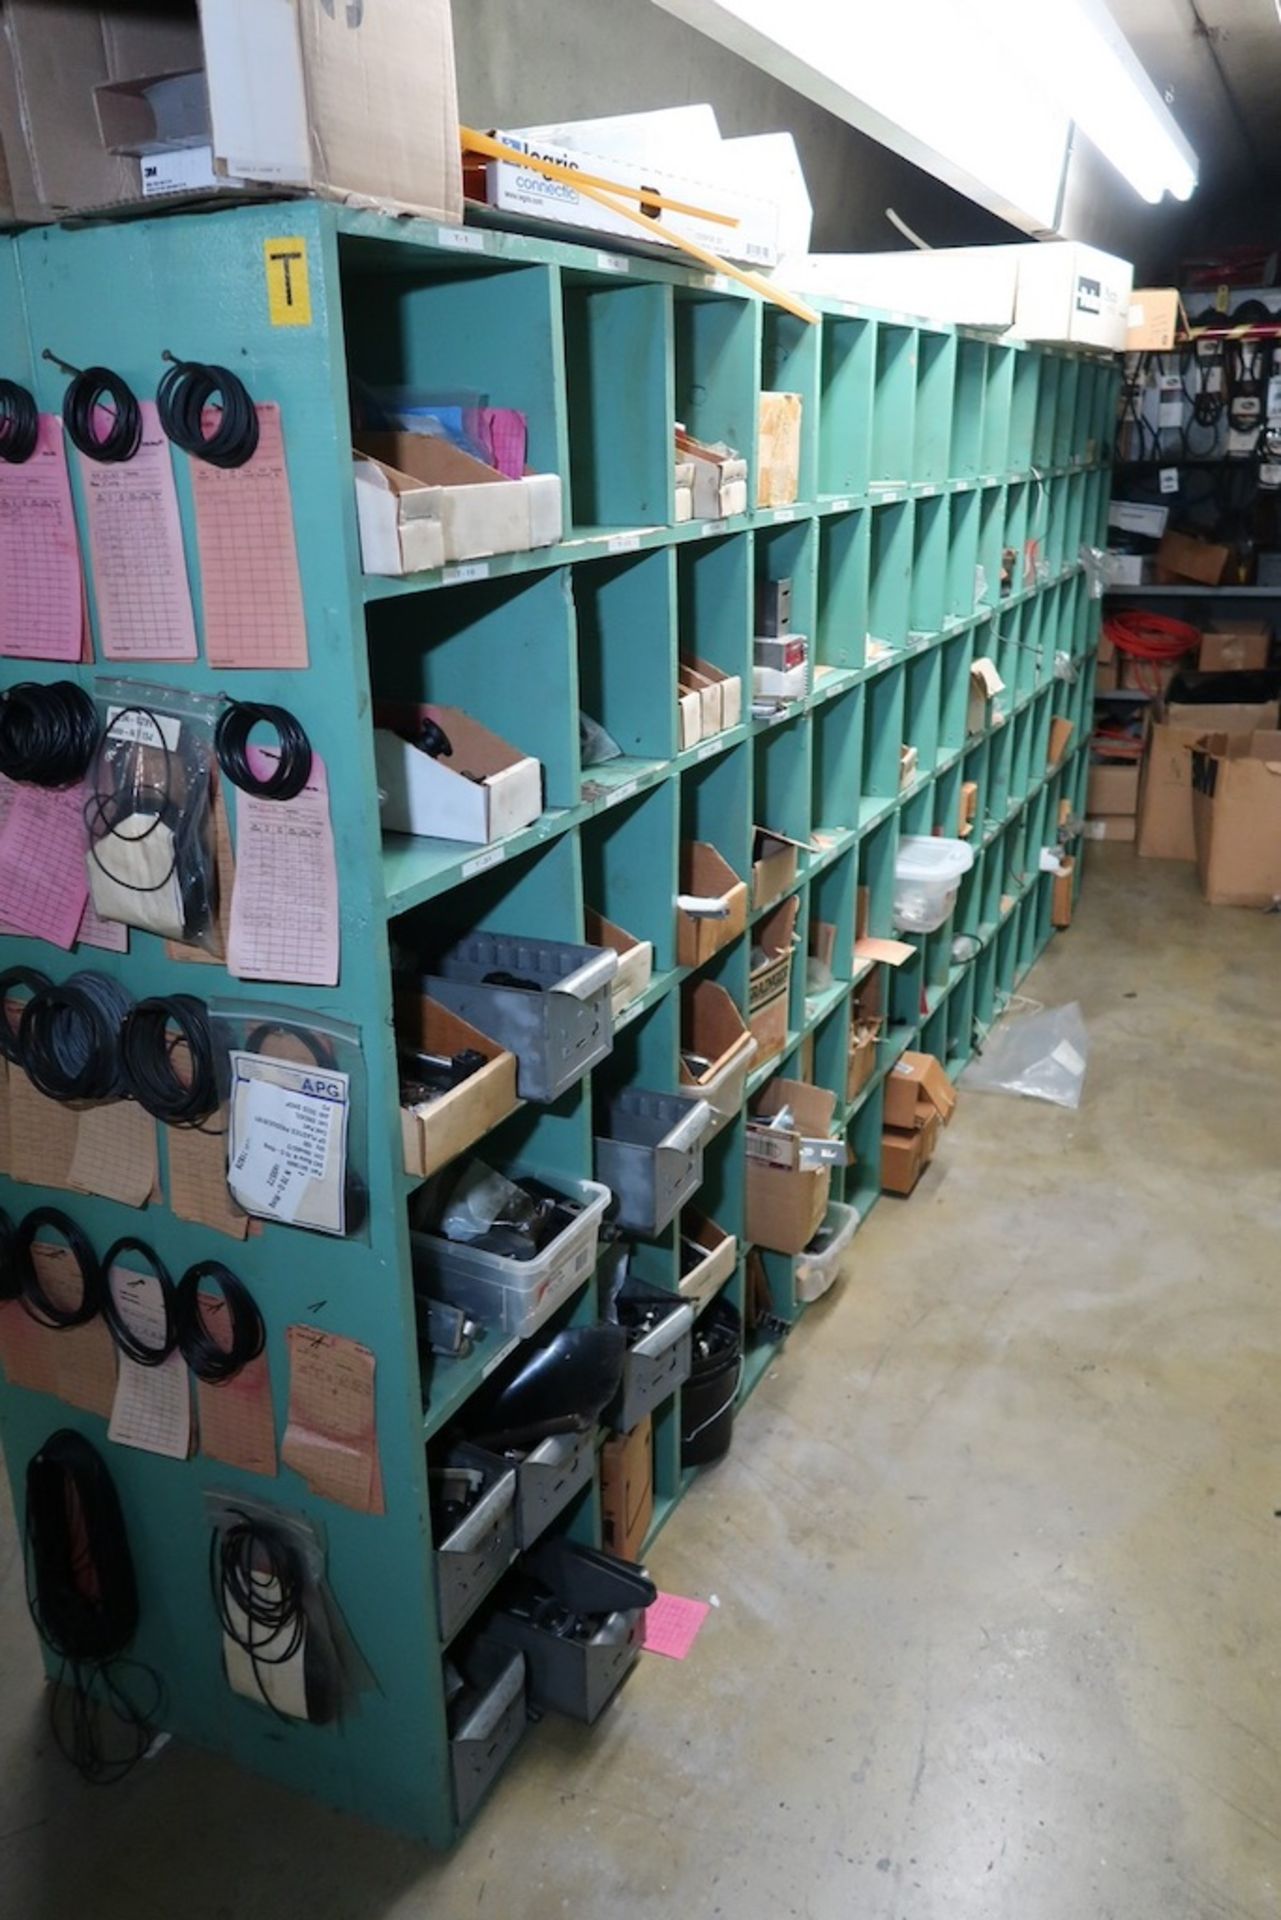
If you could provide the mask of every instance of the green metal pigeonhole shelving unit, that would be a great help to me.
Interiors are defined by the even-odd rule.
[[[748,1097],[775,1073],[812,1076],[834,1092],[852,1158],[832,1188],[864,1217],[878,1197],[883,1076],[904,1048],[918,1044],[959,1072],[1050,935],[1050,882],[1037,857],[1056,838],[1061,800],[1082,812],[1098,615],[1077,552],[1104,535],[1115,388],[1112,362],[1075,351],[1019,347],[830,301],[810,326],[720,278],[648,258],[298,202],[24,234],[0,242],[0,374],[33,386],[44,410],[58,409],[66,380],[41,354],[110,367],[149,397],[168,352],[228,365],[282,414],[307,615],[311,666],[300,673],[219,672],[201,664],[147,669],[147,680],[279,702],[299,715],[329,767],[341,895],[342,975],[337,989],[271,988],[271,1000],[359,1027],[366,1076],[368,1223],[344,1240],[273,1225],[235,1248],[153,1204],[143,1217],[111,1202],[0,1180],[8,1211],[68,1203],[96,1246],[141,1231],[175,1271],[220,1252],[251,1286],[265,1314],[278,1429],[289,1389],[285,1328],[300,1321],[357,1339],[374,1352],[385,1515],[357,1514],[316,1498],[290,1470],[263,1481],[196,1456],[184,1463],[109,1447],[142,1590],[137,1656],[164,1677],[166,1727],[324,1800],[447,1846],[457,1834],[434,1579],[427,1457],[508,1344],[491,1332],[463,1359],[419,1358],[392,1026],[392,950],[416,956],[474,928],[581,941],[588,907],[654,944],[654,975],[592,1079],[677,1091],[683,986],[674,929],[680,842],[708,840],[746,881],[755,821],[812,843],[796,879],[802,947],[792,971],[785,1052],[750,1075]],[[363,577],[353,498],[349,380],[481,392],[528,415],[530,466],[562,477],[567,529],[559,546],[404,578]],[[353,1712],[330,1727],[282,1721],[228,1688],[208,1577],[208,1487],[306,1513],[322,1534],[330,1587],[374,1679]],[[533,825],[488,850],[380,833],[370,702],[381,695],[454,703],[544,763],[545,811]],[[898,834],[955,833],[962,781],[978,783],[975,860],[951,920],[887,977],[876,1076],[851,1105],[845,1095],[858,888],[867,888],[870,933],[889,936]],[[673,420],[747,454],[754,495],[760,390],[803,395],[800,501],[712,523],[673,523]],[[550,1107],[525,1106],[482,1146],[486,1158],[584,1178],[593,1173],[592,1082],[586,1079]],[[793,581],[793,626],[811,638],[810,689],[769,722],[750,718],[754,598],[760,580]],[[30,940],[0,939],[5,964],[37,964],[58,978],[87,963],[117,974],[132,995],[181,991],[260,1001],[264,989],[174,963],[158,939],[135,932],[129,956],[61,954]],[[745,1122],[741,1112],[708,1146],[699,1209],[739,1242],[725,1294],[744,1308]],[[744,723],[679,752],[675,692],[682,654],[742,676]],[[68,1423],[107,1448],[103,1422],[16,1387],[0,1389],[5,1453],[20,1512],[25,1463],[53,1429]],[[263,249],[283,236],[306,246],[311,324],[272,325]],[[655,1529],[685,1491],[676,1397],[655,1414]],[[991,656],[1005,679],[1003,725],[966,733],[971,660]],[[808,993],[803,932],[813,918],[837,928],[832,985]],[[752,926],[703,969],[746,1008]],[[625,757],[585,771],[579,759],[579,706],[616,735]],[[637,1256],[645,1278],[675,1288],[679,1253],[674,1227]],[[1041,541],[1037,584],[1001,595],[1002,554]],[[174,459],[199,630],[200,576],[186,459]],[[766,1256],[774,1314],[798,1318],[792,1261]],[[591,1482],[564,1522],[577,1539],[599,1540],[598,1486]],[[779,1346],[748,1337],[740,1394],[749,1395]],[[1076,725],[1061,764],[1046,765],[1053,717]],[[53,663],[5,662],[4,679],[65,677]],[[594,1288],[584,1281],[568,1313],[595,1318]],[[900,785],[902,745],[916,747],[916,777]],[[90,687],[103,664],[71,670]]]

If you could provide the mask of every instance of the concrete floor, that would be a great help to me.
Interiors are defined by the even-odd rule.
[[[911,1203],[883,1202],[860,1237],[843,1290],[810,1315],[744,1415],[731,1459],[688,1498],[651,1556],[661,1586],[720,1600],[686,1665],[648,1656],[596,1733],[548,1722],[531,1738],[472,1835],[448,1862],[172,1746],[118,1790],[87,1792],[49,1750],[10,1517],[0,1520],[0,1913],[24,1920],[405,1920],[405,1916],[733,1920],[1202,1920],[1281,1913],[1281,1632],[1279,1609],[1281,1116],[1277,1098],[1281,919],[1202,907],[1190,873],[1105,846],[1092,855],[1083,911],[1025,987],[1046,1003],[1081,998],[1092,1036],[1085,1105],[1078,1116],[1002,1097],[964,1098],[935,1166]]]

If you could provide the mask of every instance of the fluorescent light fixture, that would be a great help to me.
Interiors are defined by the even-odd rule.
[[[1197,182],[1195,156],[1101,0],[905,0],[725,0],[654,0],[660,6],[1010,222],[1031,233],[1050,234],[1057,229],[1074,122],[1146,199],[1156,204],[1167,190],[1185,200]]]

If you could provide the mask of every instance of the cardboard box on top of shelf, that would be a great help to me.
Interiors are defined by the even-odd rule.
[[[336,6],[327,0],[162,0],[145,8],[120,0],[96,7],[61,5],[53,22],[47,0],[4,0],[0,17],[11,81],[0,81],[0,135],[8,160],[16,217],[45,222],[79,212],[232,194],[297,191],[457,223],[462,219],[462,182],[450,0],[381,0],[377,7]]]
[[[1138,807],[1138,851],[1141,857],[1193,861],[1196,857],[1192,802],[1192,770],[1191,751],[1197,740],[1209,732],[1246,736],[1281,725],[1277,701],[1252,704],[1154,706],[1149,712]]]
[[[1272,636],[1270,626],[1262,621],[1223,621],[1215,621],[1203,634],[1198,659],[1198,667],[1203,672],[1266,670],[1269,663]]]
[[[1177,288],[1145,288],[1132,291],[1127,318],[1126,352],[1168,352],[1173,349],[1180,316],[1180,297]]]
[[[1198,877],[1203,895],[1210,904],[1266,908],[1281,900],[1281,731],[1260,731],[1244,737],[1218,733],[1205,736],[1193,749],[1193,816]]]
[[[606,1550],[625,1560],[639,1562],[653,1516],[654,1492],[652,1415],[647,1415],[625,1435],[610,1434],[602,1445],[600,1457],[600,1492],[603,1535]]]
[[[1140,768],[1137,760],[1132,763],[1092,763],[1089,770],[1086,811],[1091,815],[1134,815],[1138,803]]]
[[[1221,584],[1232,557],[1231,549],[1181,532],[1167,531],[1162,538],[1155,557],[1156,578],[1159,583],[1171,584],[1184,580],[1211,586]]]

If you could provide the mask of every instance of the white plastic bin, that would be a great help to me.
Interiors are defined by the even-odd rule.
[[[808,1304],[818,1299],[830,1289],[838,1276],[841,1261],[849,1246],[860,1220],[859,1211],[851,1205],[834,1202],[829,1204],[823,1225],[832,1228],[833,1238],[820,1254],[804,1252],[796,1257],[794,1272],[794,1286],[797,1299]]]
[[[583,1212],[532,1260],[522,1262],[434,1235],[415,1232],[410,1239],[416,1282],[421,1290],[469,1312],[485,1324],[524,1339],[531,1335],[592,1271],[595,1265],[601,1220],[613,1197],[608,1187],[598,1182],[557,1177],[550,1185],[583,1204]]]
[[[905,836],[899,842],[895,870],[895,886],[893,908],[895,924],[902,932],[929,933],[943,925],[955,906],[961,878],[974,864],[973,846],[956,838]]]

